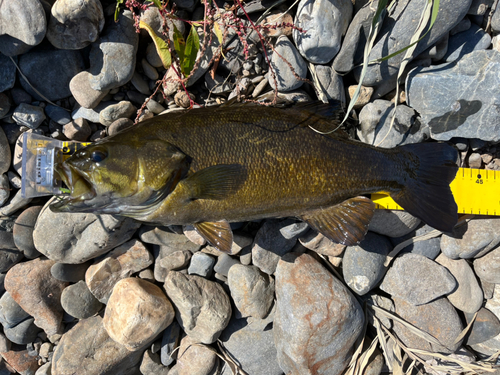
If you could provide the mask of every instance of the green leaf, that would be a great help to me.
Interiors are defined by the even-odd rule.
[[[147,30],[153,40],[158,54],[160,58],[165,69],[168,69],[171,65],[171,55],[169,50],[168,45],[163,39],[159,37],[151,27],[151,26],[141,20],[139,23],[139,28]]]
[[[117,22],[118,22],[118,18],[120,9],[120,5],[122,5],[124,1],[125,0],[117,0],[117,2],[114,15],[114,21]]]
[[[223,35],[219,25],[217,22],[214,22],[214,32],[217,37],[219,43],[222,47],[223,39]]]
[[[159,9],[163,9],[163,6],[160,0],[148,0],[149,2],[153,2]]]
[[[174,48],[179,58],[179,60],[181,63],[184,59],[184,55],[186,43],[182,34],[174,24],[174,34],[173,36]]]
[[[186,42],[183,61],[181,63],[181,68],[186,78],[190,73],[192,69],[195,64],[198,52],[200,48],[200,43],[198,34],[195,27],[192,26]]]

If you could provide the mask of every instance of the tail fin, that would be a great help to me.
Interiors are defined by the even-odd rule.
[[[446,232],[451,233],[458,219],[457,206],[449,185],[453,180],[458,170],[456,162],[458,158],[458,152],[451,146],[445,143],[421,143],[402,146],[399,149],[405,159],[414,161],[414,169],[410,170],[405,181],[405,187],[397,193],[391,193],[391,197],[401,206],[411,214],[421,219],[433,228]]]

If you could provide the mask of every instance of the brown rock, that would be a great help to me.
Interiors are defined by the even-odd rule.
[[[372,95],[374,91],[374,87],[361,86],[361,88],[359,96],[357,101],[353,108],[355,109],[359,109],[361,108],[369,102]],[[353,85],[348,87],[349,98],[352,99],[356,90],[357,86],[358,85]]]
[[[276,37],[283,35],[290,37],[292,34],[293,17],[288,13],[274,12],[268,16],[267,16],[263,22],[264,28],[265,26],[264,32],[267,36]]]
[[[86,119],[82,118],[78,118],[74,120],[63,126],[63,133],[68,139],[83,142],[87,140],[91,134],[91,129]]]
[[[300,243],[305,247],[320,254],[337,257],[342,254],[346,247],[345,245],[335,243],[326,237],[322,234],[315,231],[311,230],[303,236],[299,238]]]
[[[87,71],[82,71],[73,77],[70,82],[69,86],[71,92],[75,99],[82,107],[91,109],[97,106],[101,101],[109,92],[109,90],[97,90],[93,89],[90,85],[89,78],[92,75]]]
[[[217,364],[217,356],[215,352],[206,346],[197,342],[188,336],[185,336],[181,341],[177,359],[177,369],[179,375],[208,375],[213,373],[212,370]]]
[[[63,315],[63,311],[60,301],[62,291],[68,284],[60,281],[52,277],[50,270],[55,261],[38,258],[30,261],[18,264],[9,270],[5,278],[5,288],[11,295],[16,302],[29,314],[35,318],[35,325],[43,329],[47,335],[52,335],[59,332],[60,327]]]
[[[1,355],[4,359],[14,370],[23,375],[34,375],[39,366],[37,357],[31,356],[29,355],[27,350],[13,349],[7,352],[1,353]]]
[[[175,314],[174,310],[170,302],[160,288],[150,282],[140,279],[132,278],[128,278],[120,281],[116,284],[110,297],[104,314],[103,323],[106,330],[112,339],[121,344],[131,351],[137,350],[150,342],[173,321]]]

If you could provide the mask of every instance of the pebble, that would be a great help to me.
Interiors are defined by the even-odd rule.
[[[0,174],[5,174],[8,170],[10,166],[12,158],[11,155],[11,151],[9,143],[4,131],[0,126]]]
[[[201,246],[190,241],[184,235],[172,232],[171,230],[166,227],[154,227],[145,225],[140,228],[139,233],[138,231],[141,240],[146,243],[158,245],[164,245],[176,250],[188,250],[192,252],[195,252],[199,250]]]
[[[206,278],[210,278],[212,274],[215,263],[215,259],[211,256],[205,253],[201,252],[196,252],[191,258],[190,263],[188,269],[188,273],[191,275],[196,275],[201,276]]]
[[[1,333],[0,336],[0,353],[3,353],[9,351],[11,348],[11,342],[7,339],[3,333]]]
[[[86,213],[53,213],[46,203],[39,216],[33,234],[34,242],[36,249],[49,258],[60,263],[82,263],[105,253],[130,239],[140,224],[128,218],[120,218],[109,215],[97,215]],[[45,233],[53,233],[49,238]]]
[[[159,263],[161,267],[169,271],[172,270],[176,270],[184,268],[188,265],[192,255],[191,251],[185,250],[175,251],[171,253],[160,259],[159,258]]]
[[[11,104],[9,98],[6,94],[2,93],[0,93],[0,119],[4,117],[9,113],[11,106]]]
[[[100,123],[99,116],[100,112],[108,106],[117,103],[110,101],[103,101],[93,108],[77,107],[72,113],[72,118],[75,120],[79,118],[83,118],[90,122],[95,123]]]
[[[344,107],[346,103],[345,91],[342,76],[336,73],[335,70],[328,66],[322,65],[316,65],[315,69],[317,77],[317,81],[326,96],[327,100],[332,101],[339,101]]]
[[[163,64],[157,52],[156,47],[153,42],[147,45],[146,54],[146,59],[149,64],[154,67],[159,68],[163,67]]]
[[[37,357],[30,354],[27,350],[23,349],[13,349],[7,352],[1,353],[1,355],[11,368],[15,371],[22,375],[34,375],[36,370],[40,367]],[[10,370],[8,374],[12,373]]]
[[[176,367],[179,375],[208,375],[213,374],[218,362],[217,357],[213,350],[205,345],[199,343],[189,336],[186,336],[181,340],[177,360]]]
[[[61,281],[75,283],[85,279],[85,275],[86,271],[91,264],[91,261],[87,261],[86,263],[77,264],[73,264],[55,263],[51,268],[51,275],[55,278]]]
[[[217,261],[214,267],[215,272],[216,272],[227,277],[230,270],[234,265],[237,265],[241,263],[236,259],[232,257],[227,254],[222,254],[218,256]]]
[[[14,196],[8,203],[8,204],[3,206],[0,210],[0,216],[9,216],[20,209],[25,207],[27,205],[32,201],[32,198],[23,198],[21,194],[22,194],[21,190],[18,190]]]
[[[9,328],[4,328],[4,334],[8,340],[15,344],[21,345],[25,345],[35,341],[36,338],[41,329],[34,324],[34,318],[30,318],[20,323],[13,327]]]
[[[127,10],[119,14],[118,22],[111,22],[104,30],[100,38],[92,44],[92,48],[90,52],[90,67],[89,71],[91,75],[89,78],[90,86],[95,90],[103,90],[112,89],[123,85],[131,79],[135,70],[135,63],[139,37],[135,30],[133,17],[130,11]]]
[[[230,268],[227,276],[230,293],[235,305],[236,309],[235,313],[237,317],[246,317],[251,316],[255,318],[262,319],[266,317],[270,310],[274,300],[274,289],[275,291],[274,279],[269,275],[262,272],[255,266],[245,266],[240,264],[236,264]]]
[[[134,121],[128,118],[120,118],[112,122],[107,128],[107,131],[109,136],[113,135],[134,125]]]
[[[80,373],[84,368],[86,375],[99,375],[107,373],[111,368],[113,373],[118,374],[128,374],[126,371],[132,368],[139,363],[142,357],[142,351],[137,351],[131,352],[124,346],[115,341],[109,336],[104,328],[102,316],[96,316],[81,320],[70,330],[64,334],[55,349],[52,359],[52,374],[75,374]]]
[[[82,71],[74,76],[70,81],[69,86],[71,93],[80,106],[90,109],[95,108],[101,101],[109,92],[109,89],[101,90],[97,90],[92,88],[90,84],[90,80],[91,74],[87,71]]]
[[[416,230],[405,235],[401,237],[391,238],[390,239],[394,247],[407,240],[413,238],[414,242],[408,245],[401,250],[401,253],[410,253],[422,255],[428,258],[433,260],[440,254],[441,250],[440,248],[441,236],[437,236],[429,239],[423,240],[419,240],[419,236],[422,236],[434,230],[433,228],[426,224],[421,223]]]
[[[105,258],[95,263],[88,268],[85,275],[85,281],[92,294],[102,303],[107,303],[115,285],[121,280],[127,278],[131,275],[140,271],[146,268],[153,263],[153,256],[140,241],[133,239],[117,247],[108,253]]]
[[[98,301],[90,291],[86,284],[82,279],[80,281],[65,288],[62,293],[61,298],[61,304],[65,312],[78,319],[86,319],[98,313],[104,305]]]
[[[57,0],[51,8],[51,14],[48,22],[47,33],[47,38],[55,48],[64,49],[77,50],[85,47],[97,39],[104,26],[104,15],[102,6],[100,0],[87,0],[83,1],[73,0]]]
[[[295,373],[340,374],[349,364],[352,347],[361,333],[364,322],[364,313],[358,302],[345,286],[312,257],[306,254],[288,253],[279,262],[276,271],[276,298],[277,304],[273,327],[278,360],[281,368],[285,373]]]
[[[50,119],[54,121],[60,125],[64,125],[71,121],[71,119],[70,112],[64,108],[60,107],[49,104],[44,109],[46,114]]]
[[[338,244],[332,241],[322,234],[314,230],[310,230],[303,235],[299,239],[300,244],[308,249],[313,251],[319,254],[335,257],[340,256],[344,251],[346,246],[344,245]]]
[[[362,242],[356,246],[348,246],[343,257],[343,273],[344,279],[348,286],[358,295],[364,295],[374,288],[384,276],[386,269],[384,265],[387,256],[392,249],[392,245],[386,237],[370,232],[369,231]]]
[[[488,309],[483,307],[478,312],[475,320],[471,327],[470,331],[465,340],[465,344],[470,346],[482,343],[491,339],[500,334],[500,319]],[[473,317],[475,313],[464,314],[468,325]]]
[[[179,344],[181,336],[181,328],[175,319],[166,329],[163,334],[161,344],[161,363],[165,366],[169,366],[174,362],[177,357],[177,348]]]
[[[305,78],[307,73],[307,65],[300,54],[295,47],[286,36],[282,35],[278,39],[275,45],[275,51],[271,57],[271,63],[272,69],[279,78],[276,78],[276,83],[270,70],[268,77],[269,83],[272,88],[282,92],[288,92],[296,89],[302,86],[303,81],[296,78],[288,65],[278,54],[284,58],[289,63],[290,63],[296,75],[301,78]]]
[[[15,87],[10,90],[11,97],[15,105],[18,105],[22,103],[30,104],[33,100],[30,94],[28,94],[24,89],[17,87]]]
[[[62,129],[64,135],[70,140],[78,141],[83,142],[87,141],[90,136],[92,132],[90,127],[86,119],[82,118],[78,118],[64,125]]]
[[[11,328],[17,325],[21,322],[26,320],[26,319],[30,318],[30,315],[22,309],[19,305],[12,297],[9,292],[4,292],[0,299],[0,322],[4,328],[4,329]]]
[[[37,258],[29,261],[18,264],[9,270],[5,278],[5,288],[11,295],[14,300],[29,314],[35,318],[35,324],[44,330],[49,336],[60,332],[63,314],[63,310],[60,303],[60,298],[62,290],[68,285],[52,277],[50,273],[50,268],[56,262],[49,260]]]
[[[122,101],[118,103],[110,105],[103,109],[99,114],[99,122],[104,125],[107,126],[111,125],[113,122],[120,118],[129,118],[134,115],[137,109],[131,102],[127,101]]]
[[[19,262],[24,258],[24,254],[21,251],[8,249],[0,249],[0,272],[6,272],[13,266]]]
[[[12,62],[9,57],[2,54],[0,54],[0,92],[3,92],[12,88],[13,88],[16,80],[16,67]],[[6,114],[2,114],[2,111],[0,111],[0,119]],[[13,59],[17,64],[17,56]],[[1,50],[1,42],[0,44],[0,52]],[[1,104],[0,108],[3,108]]]
[[[457,61],[465,55],[474,51],[487,49],[491,44],[491,36],[478,26],[473,23],[468,30],[455,34],[449,38],[448,48],[443,58],[447,62]]]
[[[180,107],[185,108],[189,108],[191,105],[191,100],[195,99],[194,95],[190,93],[189,94],[184,91],[180,91],[175,94],[174,99],[175,104]]]
[[[157,71],[155,67],[154,67],[144,58],[142,59],[141,60],[141,65],[143,69],[144,73],[149,79],[154,80],[156,81],[159,77],[158,71]]]
[[[29,86],[24,79],[20,81],[22,88],[37,100],[47,100],[55,101],[69,97],[71,94],[69,87],[69,83],[74,76],[83,70],[85,66],[83,58],[79,51],[65,50],[49,50],[31,51],[21,56],[19,60],[19,67],[31,84],[41,95],[40,95]]]
[[[415,306],[422,305],[455,291],[457,287],[457,282],[448,269],[431,260],[424,256],[417,254],[407,253],[396,258],[389,269],[379,288],[388,293],[395,298],[401,299],[410,304]]]
[[[170,271],[166,279],[164,287],[168,296],[172,301],[178,312],[178,322],[186,333],[195,340],[202,343],[210,344],[216,341],[220,335],[222,331],[227,325],[231,316],[231,307],[230,300],[222,286],[216,283],[195,275],[185,275],[176,271]]]
[[[491,22],[491,27],[496,33],[500,32],[500,11],[498,10],[499,8],[497,7],[493,13],[492,15]]]
[[[297,12],[295,16],[294,26],[303,30],[302,31],[295,29],[291,32],[298,49],[304,58],[313,63],[320,64],[325,64],[332,60],[340,49],[342,37],[346,32],[352,17],[353,9],[352,1],[346,0],[334,0],[330,1],[322,0],[311,2],[308,0],[302,0],[298,5]]]
[[[500,284],[500,248],[497,247],[482,257],[474,260],[474,270],[476,274],[480,279],[490,283],[496,284]]]
[[[144,353],[139,370],[142,375],[168,375],[169,369],[161,364],[160,359],[158,354],[154,353],[150,350],[146,350]]]
[[[4,174],[0,176],[0,207],[4,205],[8,200],[10,196],[10,187],[8,175]]]
[[[149,88],[148,84],[136,70],[131,78],[131,82],[135,89],[141,93],[148,96],[152,94]]]
[[[31,129],[37,129],[40,125],[46,118],[43,108],[40,107],[22,103],[14,110],[12,117],[17,124],[21,126],[26,126]]]
[[[288,37],[292,36],[292,27],[288,26],[293,24],[293,17],[289,13],[285,13],[277,11],[273,11],[263,20],[262,24],[268,26],[262,32],[267,36],[274,37],[278,37],[284,35]]]
[[[500,243],[500,222],[499,218],[493,217],[479,217],[469,221],[465,226],[456,230],[466,231],[461,238],[455,238],[444,234],[441,238],[441,250],[448,258],[455,259],[463,258],[465,259],[482,257],[494,248]]]
[[[156,101],[152,99],[151,99],[147,102],[146,106],[148,110],[155,114],[159,114],[166,110],[166,108],[164,107]]]
[[[173,321],[175,313],[171,303],[160,288],[152,283],[144,280],[133,278],[126,278],[118,282],[115,286],[107,304],[103,320],[104,327],[112,339],[126,347],[129,351],[136,351],[143,347],[151,341]],[[137,319],[138,315],[142,319]]]
[[[482,358],[487,358],[492,355],[496,353],[500,350],[500,335],[497,335],[492,338],[488,340],[481,343],[477,344],[471,346],[474,351]],[[484,307],[494,314],[500,320],[500,286],[496,285],[493,297],[487,301]]]
[[[457,288],[452,293],[447,296],[448,299],[457,309],[469,314],[473,314],[480,309],[483,303],[483,293],[481,288],[472,269],[466,260],[462,259],[457,260],[453,260],[442,254],[436,259],[436,262],[447,268],[451,273],[455,279],[457,284]]]

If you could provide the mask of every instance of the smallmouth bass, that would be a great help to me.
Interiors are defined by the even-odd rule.
[[[374,212],[374,204],[365,194],[386,191],[403,208],[436,229],[451,232],[457,221],[457,207],[449,186],[457,171],[457,150],[444,143],[424,143],[401,146],[391,149],[379,148],[350,139],[340,130],[330,134],[320,134],[309,128],[330,129],[337,127],[343,114],[338,105],[313,102],[293,106],[286,109],[245,104],[198,109],[155,117],[80,150],[64,162],[56,166],[56,171],[72,193],[50,206],[53,211],[117,214],[160,225],[192,225],[210,243],[226,253],[231,251],[232,235],[229,223],[273,217],[298,217],[335,242],[350,245],[358,244],[364,237]]]

